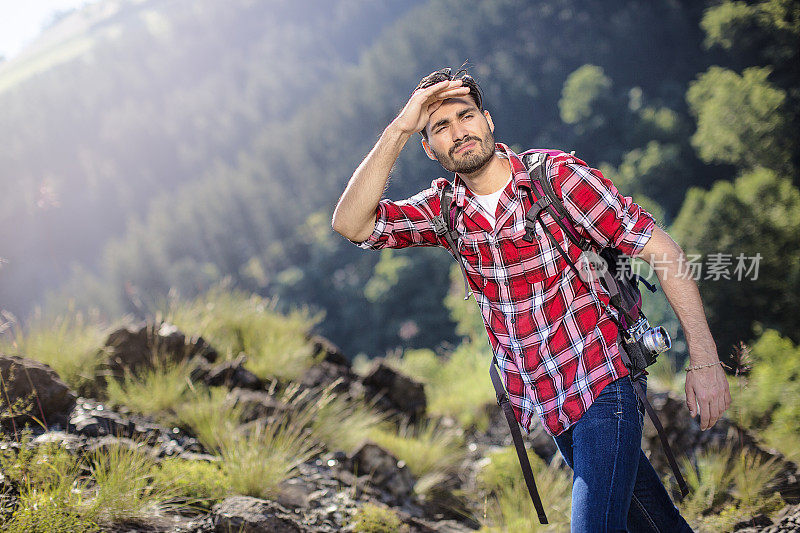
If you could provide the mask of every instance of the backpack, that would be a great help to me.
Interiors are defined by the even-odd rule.
[[[532,242],[536,223],[540,222],[548,238],[578,277],[592,291],[586,276],[594,274],[599,275],[600,282],[608,292],[611,306],[617,311],[617,318],[602,300],[598,300],[610,317],[619,327],[623,362],[630,372],[634,389],[656,428],[663,448],[681,491],[681,497],[688,495],[688,488],[681,474],[657,416],[639,382],[647,373],[645,368],[654,363],[657,355],[645,347],[634,332],[648,324],[641,308],[643,299],[637,283],[642,282],[652,293],[658,289],[633,272],[629,261],[619,260],[624,254],[616,248],[602,247],[584,237],[576,230],[574,222],[554,190],[546,174],[546,163],[549,150],[532,150],[523,154],[521,158],[531,178],[532,187],[537,192],[528,191],[529,207],[525,216],[525,241]],[[548,523],[535,483],[516,418],[497,370],[496,355],[490,364],[490,376],[496,392],[497,402],[503,410],[510,428],[527,486],[541,523]],[[459,235],[455,229],[456,207],[449,209],[448,216],[444,216],[445,209],[449,207],[452,199],[452,185],[448,180],[440,192],[440,214],[433,219],[434,229],[448,244],[461,268],[465,287],[465,301],[470,297],[468,279],[463,260],[456,244]],[[572,243],[579,247],[589,260],[583,263],[583,274],[563,249],[541,218],[544,212],[549,213]]]

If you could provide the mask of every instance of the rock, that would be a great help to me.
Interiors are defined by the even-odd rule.
[[[733,526],[733,531],[738,531],[751,528],[756,528],[756,530],[760,530],[767,526],[771,526],[773,523],[771,519],[767,516],[763,514],[759,514],[748,520],[741,521],[737,523]]]
[[[241,409],[241,418],[244,423],[253,421],[259,419],[270,418],[279,413],[285,412],[289,407],[264,391],[257,391],[235,388],[229,392],[227,398],[233,406]]]
[[[382,409],[397,411],[406,415],[413,421],[424,415],[426,408],[426,398],[423,385],[409,377],[397,372],[379,360],[367,376],[362,380],[368,397],[377,399],[377,406]]]
[[[278,487],[279,492],[275,499],[280,504],[290,509],[301,508],[305,508],[309,506],[310,498],[315,491],[315,487],[311,484],[300,478],[292,478],[281,482]]]
[[[32,440],[32,444],[35,446],[50,444],[54,444],[70,452],[77,452],[83,450],[86,444],[86,439],[78,435],[71,434],[61,431],[53,431],[39,435]]]
[[[212,363],[217,359],[217,352],[201,337],[188,338],[172,324],[163,323],[147,324],[117,329],[107,337],[103,350],[109,355],[103,369],[104,374],[120,379],[128,373],[135,374],[143,370],[152,368],[158,364],[180,363],[196,357]]]
[[[293,514],[277,503],[246,496],[231,496],[214,506],[212,510],[212,520],[215,532],[220,533],[236,532],[245,533],[300,533],[311,531],[297,523]]]
[[[229,388],[236,388],[256,390],[262,389],[264,385],[262,381],[254,374],[245,368],[246,356],[241,353],[236,359],[220,363],[210,368],[203,379],[206,385],[211,386],[225,386]]]
[[[313,365],[306,370],[301,380],[300,384],[302,388],[324,388],[336,382],[331,391],[338,394],[349,392],[352,384],[358,380],[358,376],[352,372],[349,366],[344,366],[325,361],[323,361]]]
[[[352,466],[351,470],[357,475],[368,475],[373,485],[389,493],[394,501],[402,502],[410,496],[415,481],[407,466],[390,453],[373,442],[367,441],[356,450],[348,460]]]
[[[309,338],[309,340],[312,344],[314,353],[323,353],[322,361],[324,361],[338,366],[342,366],[347,368],[351,368],[351,362],[331,340],[319,335],[314,335]]]
[[[60,378],[56,372],[47,365],[30,359],[18,356],[8,356],[0,354],[0,376],[3,386],[3,393],[0,397],[0,416],[8,427],[18,424],[30,423],[47,426],[64,423],[69,412],[76,402],[76,396]]]
[[[119,414],[92,400],[80,398],[77,402],[75,408],[70,415],[69,420],[68,431],[87,437],[100,437],[108,435],[126,437],[132,436],[135,432],[135,424],[131,421],[126,419]]]

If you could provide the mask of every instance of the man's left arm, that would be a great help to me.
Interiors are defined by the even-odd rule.
[[[690,277],[679,275],[679,264],[686,261],[685,254],[679,245],[665,232],[659,226],[654,226],[651,236],[639,253],[634,256],[646,260],[656,271],[660,284],[684,331],[689,351],[689,366],[708,366],[687,372],[685,388],[687,406],[692,416],[700,415],[700,426],[703,431],[712,427],[731,403],[729,387],[724,371],[719,363],[717,348],[709,329],[697,285]]]
[[[713,365],[686,373],[686,403],[692,416],[700,415],[700,425],[703,430],[711,428],[730,404],[731,398],[727,380],[719,362],[716,345],[710,333],[697,286],[691,278],[678,276],[678,266],[685,258],[683,251],[654,221],[650,215],[628,197],[621,195],[612,182],[603,176],[599,170],[588,167],[585,162],[569,154],[561,154],[552,161],[550,168],[555,190],[562,198],[564,206],[571,216],[598,245],[614,247],[631,257],[640,257],[655,267],[660,283],[684,330],[688,346],[691,366]]]

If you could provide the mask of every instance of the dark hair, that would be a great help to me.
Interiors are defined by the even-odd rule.
[[[482,93],[479,86],[472,76],[468,74],[466,69],[462,66],[459,70],[452,74],[452,69],[448,67],[437,70],[422,78],[414,91],[426,88],[440,82],[448,80],[462,80],[462,85],[469,88],[468,96],[471,96],[479,110],[483,111],[483,100]],[[424,127],[420,132],[425,139],[427,139],[427,134]]]

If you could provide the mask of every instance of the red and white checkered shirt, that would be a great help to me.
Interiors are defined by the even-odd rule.
[[[511,403],[522,427],[529,433],[534,411],[539,415],[548,433],[558,435],[579,419],[607,384],[629,373],[621,359],[617,342],[618,328],[599,304],[598,297],[608,304],[608,293],[596,278],[591,291],[581,282],[547,237],[540,223],[536,223],[535,238],[530,244],[523,239],[529,198],[522,188],[531,188],[530,177],[519,156],[499,142],[495,149],[510,160],[513,178],[503,191],[497,208],[495,228],[490,227],[475,197],[457,174],[454,181],[455,227],[459,235],[457,245],[464,260],[470,284],[481,311],[492,350],[496,356]],[[557,150],[548,150],[547,174],[580,233],[601,246],[615,247],[633,258],[650,238],[655,223],[651,215],[627,197],[623,197],[609,180],[574,156]],[[382,200],[377,207],[377,222],[372,235],[358,246],[366,249],[399,248],[411,246],[440,246],[450,250],[444,239],[435,233],[431,219],[440,212],[440,191],[446,180],[439,177],[425,190],[403,201]],[[548,212],[542,216],[549,230],[576,264],[582,251],[567,238]]]

